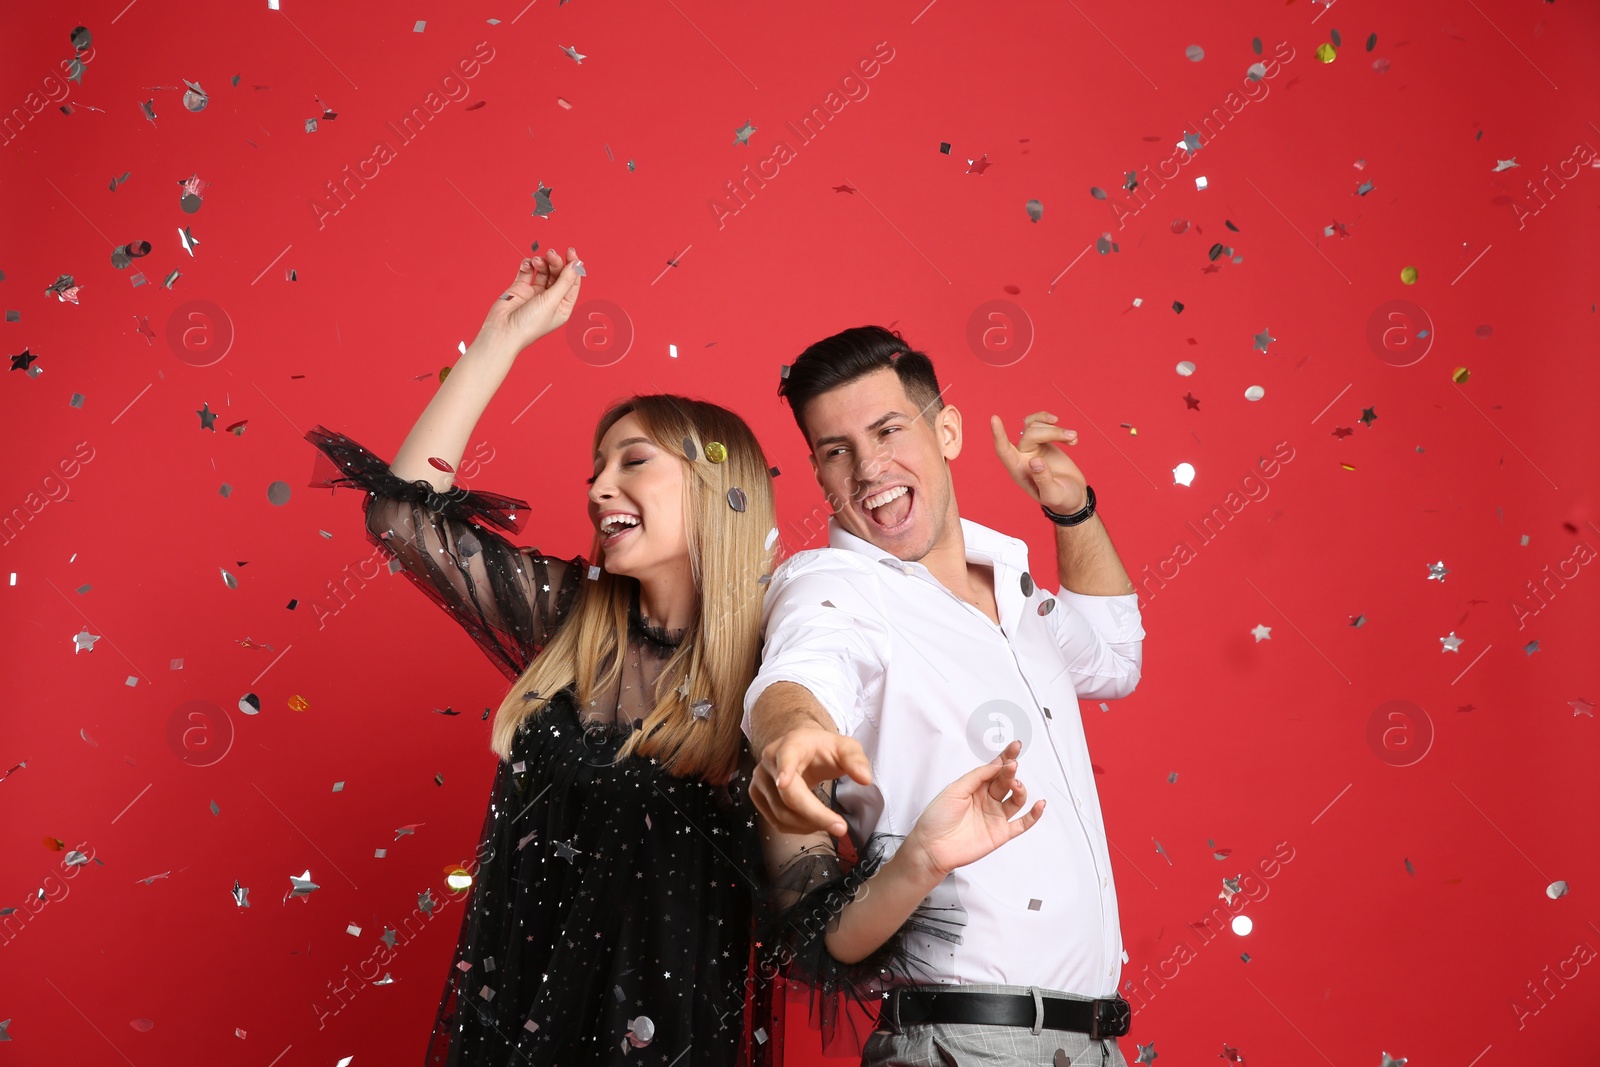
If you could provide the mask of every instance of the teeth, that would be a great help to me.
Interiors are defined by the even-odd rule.
[[[602,533],[608,535],[625,526],[637,526],[640,521],[637,516],[615,515],[607,518],[602,524],[601,529]]]
[[[863,506],[869,510],[873,510],[900,497],[908,492],[907,487],[899,486],[863,500]]]

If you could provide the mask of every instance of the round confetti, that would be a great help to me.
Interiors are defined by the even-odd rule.
[[[450,366],[447,365],[442,367],[438,375],[438,379],[442,383],[447,379],[452,369]]]
[[[1203,60],[1204,56],[1204,49],[1198,45],[1190,45],[1185,50],[1186,58],[1193,62],[1199,62]]]
[[[1386,73],[1390,68],[1390,61],[1386,58],[1378,58],[1373,61],[1372,68],[1376,73]]]
[[[1456,368],[1452,374],[1452,381],[1458,384],[1462,384],[1468,381],[1470,376],[1470,370],[1463,366]]]
[[[1014,295],[1020,295],[1021,291],[1020,287],[1013,284],[1008,284],[1003,286],[1003,290],[1009,294]]]
[[[1416,283],[1418,276],[1418,272],[1416,268],[1411,266],[1407,266],[1401,270],[1400,275],[1403,284],[1412,285]]]
[[[1053,597],[1042,601],[1038,606],[1037,611],[1040,616],[1047,616],[1054,610],[1056,603]]]
[[[453,473],[454,469],[448,461],[438,457],[428,457],[427,462],[436,469],[445,472],[449,472]]]
[[[92,34],[86,27],[78,26],[71,32],[71,42],[75,50],[80,52],[88,49],[92,41]]]
[[[1180,361],[1176,366],[1176,371],[1181,376],[1191,376],[1196,371],[1196,365],[1191,361]]]
[[[1324,42],[1317,47],[1315,53],[1319,61],[1325,64],[1333,62],[1337,54],[1337,49],[1332,44]]]
[[[721,442],[708,442],[705,446],[705,454],[707,459],[714,463],[723,463],[727,458],[727,449]]]
[[[1170,225],[1171,232],[1174,234],[1184,234],[1189,228],[1190,224],[1188,220],[1180,218],[1172,221]]]
[[[1253,930],[1253,922],[1248,916],[1240,914],[1234,917],[1231,922],[1232,931],[1239,936],[1246,936]]]
[[[685,436],[682,440],[682,445],[683,451],[687,459],[691,462],[697,461],[698,455],[698,451],[694,441],[689,437]]]
[[[252,693],[248,693],[241,697],[238,703],[239,710],[244,714],[249,715],[256,715],[260,713],[261,707],[261,703],[258,697]]]
[[[653,1021],[645,1016],[641,1016],[629,1022],[628,1041],[634,1048],[641,1048],[646,1046],[653,1040],[655,1033]]]
[[[1020,583],[1021,590],[1024,597],[1029,597],[1034,593],[1035,586],[1030,574],[1026,573],[1021,574]]]
[[[282,506],[287,504],[291,498],[292,490],[288,483],[277,479],[268,486],[267,495],[269,502],[275,506]]]
[[[1547,895],[1552,899],[1557,899],[1567,894],[1568,888],[1568,884],[1563,880],[1558,880],[1551,883],[1546,890]]]
[[[746,495],[742,489],[738,487],[733,487],[728,490],[727,499],[730,507],[737,512],[745,512],[747,504],[747,499]]]
[[[1091,187],[1090,192],[1093,197],[1100,200],[1107,200],[1107,194],[1100,187]]]
[[[1475,336],[1482,338],[1486,338],[1492,335],[1493,329],[1491,325],[1485,324],[1476,327],[1474,331]]]
[[[1033,222],[1038,222],[1042,217],[1042,202],[1037,199],[1031,199],[1026,202],[1025,208],[1028,215]]]
[[[1244,394],[1246,399],[1250,401],[1258,401],[1264,397],[1264,389],[1258,385],[1252,385],[1246,389]]]
[[[764,550],[770,550],[777,539],[779,535],[779,530],[775,527],[769,530],[764,543]]]
[[[192,193],[186,193],[181,197],[180,204],[181,209],[186,213],[192,214],[197,212],[201,208],[202,201],[200,197]]]
[[[207,106],[210,98],[202,91],[190,87],[183,96],[183,103],[187,110],[194,112],[199,112]]]

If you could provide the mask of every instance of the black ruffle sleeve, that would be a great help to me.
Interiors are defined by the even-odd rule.
[[[473,638],[501,671],[515,681],[552,637],[580,590],[589,567],[581,556],[566,560],[541,554],[536,548],[518,548],[489,525],[520,534],[528,506],[523,500],[457,487],[441,493],[425,480],[407,481],[392,473],[387,462],[354,441],[318,425],[304,435],[321,453],[310,485],[317,488],[353,487],[367,491],[366,523],[369,539],[433,601],[449,613]]]
[[[823,1055],[859,1057],[876,1024],[878,1008],[884,991],[897,985],[930,984],[937,980],[930,966],[911,949],[912,936],[918,933],[960,943],[959,924],[943,918],[924,903],[873,953],[851,965],[830,956],[823,938],[864,884],[880,869],[904,839],[901,835],[876,834],[870,837],[857,856],[842,854],[835,843],[811,846],[794,856],[770,879],[764,913],[756,934],[759,973],[771,981],[775,991],[757,1003],[766,1014],[777,1048],[761,1067],[782,1067],[783,1026],[787,1002],[807,1002],[809,1027],[820,1032]]]

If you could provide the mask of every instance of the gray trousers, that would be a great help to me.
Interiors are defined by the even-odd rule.
[[[925,1023],[905,1026],[900,1034],[876,1030],[864,1045],[862,1067],[974,1067],[996,1065],[1031,1065],[1037,1067],[1089,1067],[1128,1067],[1114,1037],[1093,1041],[1083,1032],[1010,1026]],[[986,984],[929,987],[940,991],[959,990],[983,993],[1033,994],[1033,987]],[[1039,989],[1040,997],[1079,1000],[1093,999],[1075,994]]]

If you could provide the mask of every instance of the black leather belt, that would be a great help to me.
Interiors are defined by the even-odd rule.
[[[906,1026],[927,1023],[943,1023],[1033,1027],[1036,1020],[1035,1000],[1029,995],[899,988],[883,994],[878,1029],[896,1032]],[[1086,1001],[1047,996],[1042,998],[1042,1028],[1087,1033],[1092,1040],[1126,1035],[1130,1029],[1131,1007],[1121,996]]]

